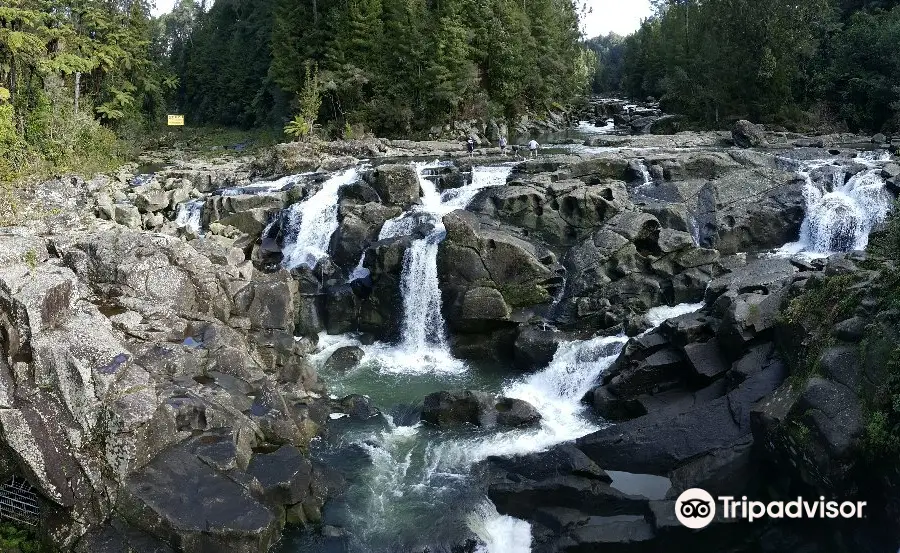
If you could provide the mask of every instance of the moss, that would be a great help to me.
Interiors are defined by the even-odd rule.
[[[546,303],[551,299],[549,294],[545,288],[534,285],[511,285],[500,288],[501,293],[507,303],[513,308],[526,307]]]
[[[16,526],[10,523],[4,523],[0,525],[0,550],[4,553],[48,553],[52,550],[42,543],[33,530]]]
[[[856,274],[846,274],[810,282],[803,294],[790,301],[780,318],[781,335],[788,338],[779,340],[779,347],[790,368],[790,374],[793,379],[803,381],[819,371],[819,360],[823,352],[835,343],[831,333],[834,324],[852,317],[862,298],[862,290],[855,287],[860,281],[861,277]]]
[[[798,446],[803,447],[807,446],[811,440],[811,430],[800,420],[793,420],[788,425],[786,431],[791,440]]]
[[[35,250],[31,249],[26,252],[23,260],[32,272],[37,268],[38,263],[38,259],[37,254]]]

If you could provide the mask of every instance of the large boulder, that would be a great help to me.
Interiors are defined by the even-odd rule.
[[[406,211],[412,205],[420,202],[421,190],[418,174],[415,168],[410,165],[382,165],[376,169],[373,186],[385,204],[399,207]]]
[[[452,392],[437,392],[425,397],[422,415],[422,420],[441,429],[454,428],[466,425],[472,425],[484,428],[532,426],[540,422],[541,416],[532,405],[522,400],[495,396],[487,393],[467,390]]]
[[[548,304],[561,283],[554,254],[483,218],[460,210],[445,216],[446,237],[440,245],[438,252],[438,274],[443,295],[445,318],[454,337],[456,354],[469,358],[483,357],[509,360],[512,356],[512,343],[515,338],[514,314],[519,310],[537,307]]]
[[[732,129],[732,137],[736,146],[743,148],[748,148],[757,147],[765,144],[765,136],[763,130],[758,126],[746,120],[739,120],[734,125]]]
[[[481,192],[471,203],[468,209],[497,218],[504,222],[535,233],[550,245],[572,245],[587,236],[628,205],[628,196],[623,182],[611,182],[589,185],[579,180],[572,179],[546,183],[536,181],[520,182],[514,181],[503,187],[493,187]]]

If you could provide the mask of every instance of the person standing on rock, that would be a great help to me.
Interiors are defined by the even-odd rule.
[[[499,146],[501,150],[501,155],[506,156],[507,140],[505,136],[501,136],[499,139]]]
[[[475,143],[474,139],[470,136],[468,139],[467,144],[467,148],[469,155],[471,158],[474,154]]]
[[[536,158],[540,145],[536,140],[532,139],[529,143],[528,145],[530,153],[530,157],[532,158]]]

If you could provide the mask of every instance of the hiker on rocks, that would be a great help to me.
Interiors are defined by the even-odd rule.
[[[532,139],[529,143],[528,145],[530,153],[530,157],[532,158],[536,158],[540,145],[536,140]]]
[[[475,143],[474,138],[470,136],[468,139],[467,144],[467,149],[470,157],[472,157],[473,156],[475,147]]]
[[[519,158],[519,151],[520,147],[517,143],[512,146],[512,152],[516,160],[520,159]]]
[[[505,136],[501,136],[499,140],[499,146],[501,150],[501,155],[506,156],[507,140]]]

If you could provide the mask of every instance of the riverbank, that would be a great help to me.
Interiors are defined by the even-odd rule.
[[[112,552],[144,541],[164,550],[303,551],[481,550],[494,553],[615,547],[650,550],[672,537],[694,547],[697,541],[670,524],[679,490],[696,485],[735,494],[763,494],[760,482],[827,473],[804,491],[856,497],[886,466],[870,463],[860,445],[881,439],[895,422],[878,395],[846,393],[843,373],[799,371],[777,337],[818,340],[831,332],[787,322],[795,298],[815,297],[820,282],[850,272],[863,283],[889,263],[857,253],[888,220],[900,174],[889,144],[848,136],[806,138],[759,131],[762,142],[744,147],[746,127],[733,133],[615,136],[599,125],[578,126],[593,136],[551,145],[535,160],[518,160],[486,147],[469,156],[461,142],[368,140],[288,144],[205,157],[164,150],[90,181],[71,176],[37,184],[18,226],[4,228],[0,296],[6,337],[1,420],[7,451],[0,480],[24,479],[40,508],[36,518],[46,537],[63,550]],[[827,319],[837,341],[803,346],[834,356],[869,335],[846,321],[890,310],[860,298]],[[716,543],[735,550],[761,539],[758,531],[725,531]],[[781,526],[765,526],[767,543],[817,539]],[[847,529],[846,541],[895,539],[865,525]],[[877,389],[888,375],[867,375]],[[889,486],[875,500],[892,498]]]

